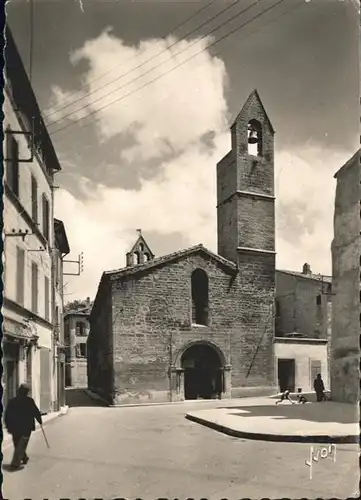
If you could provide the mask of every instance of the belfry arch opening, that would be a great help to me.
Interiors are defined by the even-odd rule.
[[[252,119],[248,122],[247,138],[248,146],[248,154],[255,156],[262,156],[263,149],[262,138],[262,124],[258,120]]]
[[[191,280],[192,304],[192,324],[204,325],[208,325],[208,277],[205,271],[201,269],[197,269],[192,273]]]
[[[205,399],[212,399],[221,398],[221,395],[224,391],[223,368],[222,361],[218,352],[211,345],[200,343],[190,346],[183,354],[181,360],[182,369],[184,370],[184,397],[186,400]]]

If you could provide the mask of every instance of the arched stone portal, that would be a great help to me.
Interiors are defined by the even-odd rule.
[[[183,354],[181,358],[181,366],[184,373],[184,399],[207,399],[220,398],[224,390],[224,363],[216,349],[210,345],[205,343],[197,343],[190,346]]]

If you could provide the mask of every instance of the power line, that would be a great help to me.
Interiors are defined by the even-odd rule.
[[[56,130],[50,134],[51,136],[66,129],[87,118],[102,111],[112,105],[120,101],[160,79],[162,77],[168,74],[179,67],[183,65],[201,53],[232,35],[240,29],[264,14],[273,9],[286,0],[279,0],[277,3],[263,11],[262,13],[255,16],[251,19],[227,33],[222,37],[209,45],[192,56],[174,67],[138,88],[114,100],[100,108],[91,112],[88,115],[70,123]],[[267,23],[264,27],[278,20],[287,14],[303,5],[303,4],[294,5],[291,8],[281,14],[276,18]],[[247,36],[242,38],[243,40],[254,33],[259,31],[259,28],[254,30]],[[101,120],[99,118],[83,126],[91,125]]]
[[[155,69],[161,66],[165,63],[171,61],[173,57],[177,56],[199,42],[207,37],[246,12],[265,0],[255,0],[255,2],[215,28],[205,35],[198,39],[193,41],[189,45],[178,52],[165,61],[152,67],[142,74],[111,91],[93,100],[90,104],[93,104],[102,100],[117,91],[138,80],[146,75]],[[87,105],[83,106],[52,122],[48,125],[49,127],[63,120],[68,118],[74,114],[88,107],[88,103]],[[216,17],[233,7],[240,1],[236,0],[233,4],[229,6],[214,17]],[[183,39],[175,42],[169,46],[166,50],[160,53],[166,52],[173,46],[181,42]],[[142,66],[151,60],[151,59],[131,70],[130,73],[136,69]],[[115,82],[130,72],[123,75],[115,80]],[[207,22],[202,24],[207,24],[208,20]]]
[[[30,44],[29,65],[29,80],[31,84],[32,77],[33,57],[33,35],[34,15],[34,11],[33,0],[30,0],[30,13],[29,17],[30,31]]]
[[[109,82],[105,85],[84,95],[81,99],[74,101],[48,115],[47,118],[53,114],[58,112],[84,99],[90,95],[104,89],[105,88],[145,65],[151,61],[164,53],[166,53],[173,47],[179,44],[188,37],[207,24],[237,5],[240,0],[235,0],[232,4],[222,10],[217,14],[194,29],[186,34],[185,36],[169,45],[166,49],[164,49],[155,55]],[[228,20],[199,39],[192,42],[174,55],[176,56],[188,49],[222,27],[227,24],[240,15],[250,9],[258,3],[265,0],[256,0],[256,2]],[[169,62],[174,56],[154,66],[141,75],[99,97],[92,102],[97,102],[130,84],[152,71],[166,62]],[[87,107],[89,105],[85,105],[48,124],[49,127],[67,118],[77,112]]]
[[[179,24],[170,31],[161,36],[160,38],[166,38],[168,37],[177,31],[184,25],[193,18],[200,14],[204,10],[209,8],[213,4],[215,0],[210,0],[208,4],[199,9],[193,14]],[[45,119],[79,101],[82,100],[89,95],[98,91],[116,81],[118,79],[112,80],[103,86],[101,86],[96,89],[85,94],[80,99],[76,99],[64,106],[49,113],[44,116]],[[109,74],[114,72],[115,69],[124,66],[125,64],[123,61],[122,63],[113,68],[94,79],[88,83],[93,83],[97,81],[102,79]],[[159,55],[165,51],[163,50],[142,64],[145,64]],[[139,53],[134,57],[132,57],[127,60],[126,63],[130,62],[134,59],[141,57]],[[80,91],[72,93],[73,95],[80,94]],[[50,106],[44,110],[52,109],[52,106]],[[124,76],[130,72],[128,71],[122,76]],[[59,103],[67,101],[64,99]],[[137,67],[131,70],[129,71],[134,71]],[[184,36],[190,36],[188,34]]]

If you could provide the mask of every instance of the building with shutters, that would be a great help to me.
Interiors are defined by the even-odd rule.
[[[55,362],[57,354],[55,327],[58,321],[54,317],[56,307],[54,270],[57,260],[55,256],[65,248],[55,248],[55,238],[53,208],[53,196],[54,176],[61,168],[42,117],[33,91],[11,33],[7,27],[6,31],[4,113],[4,209],[3,216],[4,230],[3,321],[3,370],[4,403],[14,396],[19,383],[26,382],[30,385],[33,397],[43,413],[47,413],[58,407],[58,399]]]
[[[52,290],[53,294],[54,313],[53,320],[54,327],[53,344],[53,361],[54,377],[53,379],[56,410],[65,405],[65,390],[66,352],[66,344],[64,332],[64,285],[63,281],[64,265],[64,258],[70,253],[70,249],[64,225],[62,221],[54,218],[54,239],[53,262],[54,278]]]
[[[360,149],[349,160],[335,175],[336,183],[336,190],[334,212],[334,236],[332,244],[332,268],[334,293],[332,300],[333,315],[332,320],[331,379],[331,392],[333,400],[342,402],[357,403],[360,398],[360,340],[361,318],[361,207],[361,178]]]
[[[281,270],[276,270],[275,346],[275,368],[280,392],[288,388],[294,392],[301,387],[303,392],[313,391],[313,381],[319,372],[322,377],[327,390],[330,386],[330,358],[332,323],[332,280],[330,276],[323,276],[312,272],[309,264],[305,263],[301,272]]]
[[[87,340],[89,332],[89,317],[92,305],[89,297],[79,308],[75,309],[67,310],[64,316],[64,327],[66,350],[66,364],[65,381],[66,387],[87,387]]]

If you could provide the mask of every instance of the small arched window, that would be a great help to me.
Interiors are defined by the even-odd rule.
[[[192,273],[191,280],[192,302],[192,323],[200,325],[208,325],[208,314],[209,310],[208,299],[208,277],[205,271],[201,269],[197,269]]]
[[[146,251],[143,255],[144,255],[144,262],[148,262],[150,260],[149,255]]]
[[[134,252],[135,265],[139,265],[140,263],[140,256],[139,252]]]
[[[248,122],[247,138],[248,146],[248,154],[255,156],[262,156],[263,151],[262,136],[262,124],[257,120],[253,119]]]

